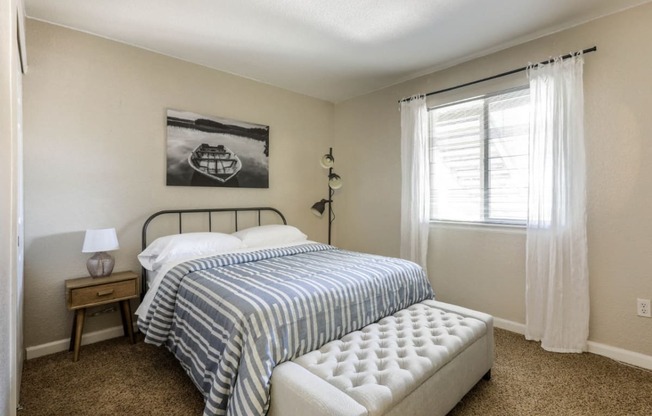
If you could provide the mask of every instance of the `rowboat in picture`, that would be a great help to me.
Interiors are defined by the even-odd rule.
[[[200,145],[189,155],[188,160],[191,167],[197,172],[211,179],[224,183],[236,176],[242,167],[242,163],[236,154],[226,147],[222,145],[212,146],[204,143]]]

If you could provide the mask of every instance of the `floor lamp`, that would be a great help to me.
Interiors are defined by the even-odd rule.
[[[332,207],[334,191],[342,187],[342,180],[340,176],[333,172],[334,158],[332,148],[330,148],[329,153],[322,156],[320,163],[322,167],[329,170],[328,175],[328,199],[322,199],[311,206],[311,210],[316,216],[321,217],[326,209],[326,205],[328,205],[328,216],[329,220],[328,225],[328,244],[331,245],[332,224],[335,218]]]

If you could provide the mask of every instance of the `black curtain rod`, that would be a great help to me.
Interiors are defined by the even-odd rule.
[[[469,86],[480,83],[499,78],[521,72],[525,71],[530,65],[523,67],[505,72],[485,78],[473,81],[455,86],[427,93],[426,97],[450,91]],[[584,54],[597,51],[597,47],[595,46],[590,48],[580,51]],[[579,53],[577,52],[572,54],[568,54],[561,57],[563,60],[568,59]],[[548,64],[554,61],[554,59],[550,59],[548,60],[539,62],[538,64],[543,65]],[[408,101],[411,99],[410,98],[406,98],[399,101],[399,102]]]

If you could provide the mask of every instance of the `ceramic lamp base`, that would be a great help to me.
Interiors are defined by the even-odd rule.
[[[88,259],[87,263],[87,267],[89,274],[93,277],[98,277],[107,276],[111,274],[113,270],[115,262],[113,257],[105,252],[98,252]]]

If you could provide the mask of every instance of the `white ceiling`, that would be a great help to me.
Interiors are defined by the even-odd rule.
[[[246,0],[25,0],[26,13],[29,17],[73,28],[325,100],[338,102],[388,86],[608,14],[652,0]]]

